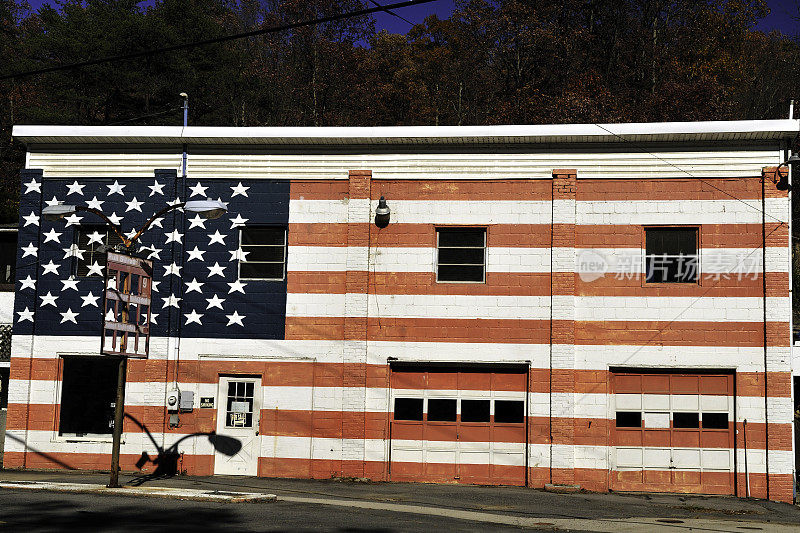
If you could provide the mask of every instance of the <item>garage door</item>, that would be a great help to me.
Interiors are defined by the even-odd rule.
[[[392,395],[391,452],[391,479],[398,481],[447,482],[525,485],[527,367],[506,368],[408,367],[393,367],[391,378]]]
[[[730,374],[656,374],[626,372],[612,374],[612,407],[615,420],[612,433],[612,489],[624,491],[649,491],[727,494],[734,494],[734,395],[733,390],[734,376]]]

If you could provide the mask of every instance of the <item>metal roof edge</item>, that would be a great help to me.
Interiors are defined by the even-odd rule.
[[[54,125],[14,125],[12,132],[13,137],[27,144],[172,144],[176,143],[197,144],[270,144],[376,144],[427,143],[514,142],[611,142],[630,138],[660,140],[708,139],[711,135],[716,140],[741,139],[744,134],[749,139],[791,139],[800,132],[800,119],[767,120],[596,124],[513,125],[479,126],[391,126],[369,127],[259,127],[171,126],[76,126]]]

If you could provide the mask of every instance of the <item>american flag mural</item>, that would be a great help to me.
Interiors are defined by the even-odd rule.
[[[797,124],[754,123],[628,126],[633,135],[620,139],[588,126],[456,129],[446,135],[427,128],[319,130],[243,129],[189,128],[185,139],[167,129],[19,127],[14,134],[30,147],[22,179],[5,468],[108,469],[116,366],[100,353],[104,264],[100,246],[116,242],[100,218],[82,211],[60,220],[44,220],[42,208],[62,203],[99,209],[131,236],[152,214],[172,203],[210,198],[227,204],[227,213],[215,220],[175,209],[142,234],[140,252],[154,264],[150,358],[128,361],[121,463],[123,470],[151,472],[161,464],[186,473],[522,485],[577,485],[587,490],[654,491],[746,495],[791,501],[793,479],[788,194],[776,188],[783,156],[778,139],[794,138]],[[388,224],[376,224],[376,209],[382,196],[390,210]],[[187,177],[179,173],[182,143],[188,142]],[[637,134],[653,143],[639,150]],[[711,130],[717,145],[703,144]]]

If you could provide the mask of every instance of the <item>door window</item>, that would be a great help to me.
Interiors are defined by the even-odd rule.
[[[229,381],[228,385],[226,409],[226,427],[231,428],[253,428],[254,383],[251,381]]]

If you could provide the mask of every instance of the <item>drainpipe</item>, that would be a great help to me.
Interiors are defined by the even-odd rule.
[[[766,231],[765,227],[766,219],[766,204],[765,200],[766,182],[766,174],[762,172],[761,186],[762,184],[762,204],[761,208],[762,216],[762,285],[763,295],[762,299],[763,319],[763,342],[764,386],[764,408],[765,430],[765,460],[766,482],[766,498],[770,500],[769,461],[768,402],[768,384],[767,380],[768,376],[767,311],[766,255]]]

